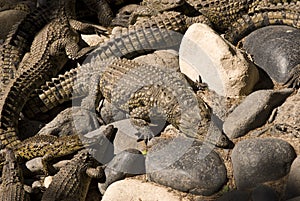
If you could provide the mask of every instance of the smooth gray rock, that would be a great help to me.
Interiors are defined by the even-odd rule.
[[[277,180],[288,174],[290,170],[291,165],[296,156],[295,151],[291,145],[285,141],[277,139],[269,138],[262,139],[256,138],[258,139],[250,139],[242,141],[236,144],[235,148],[233,149],[231,157],[233,166],[233,174],[237,188],[240,190],[255,187],[264,182]]]
[[[96,129],[100,127],[100,125],[96,116],[96,114],[87,110],[82,109],[79,107],[71,107],[73,108],[68,108],[59,114],[49,123],[38,132],[38,135],[49,135],[62,136],[71,135],[75,133],[79,134],[77,133],[85,134]]]
[[[286,190],[286,194],[285,192],[286,199],[295,198],[293,197],[300,196],[300,156],[298,156],[294,161],[291,167],[291,169],[288,180]]]
[[[233,112],[229,114],[225,121],[223,125],[223,130],[227,135],[231,139],[239,137],[244,135],[251,130],[263,125],[268,119],[273,109],[278,106],[282,104],[285,99],[293,92],[293,89],[284,89],[280,90],[262,90],[254,92],[245,98],[243,102],[235,108]]]
[[[283,83],[287,81],[290,77],[290,73],[293,68],[299,63],[300,57],[300,30],[296,28],[289,26],[285,26],[280,25],[276,26],[270,26],[264,27],[253,32],[246,37],[244,43],[244,47],[249,54],[252,55],[254,62],[260,67],[272,78],[279,83]]]
[[[219,156],[213,149],[214,148],[197,141],[183,137],[179,137],[172,140],[163,140],[151,148],[146,157],[146,168],[148,176],[150,180],[169,187],[182,191],[194,194],[207,195],[211,195],[219,190],[223,186],[227,179],[227,174],[225,166],[222,160]]]
[[[112,104],[105,100],[104,99],[103,106],[101,108],[100,113],[101,119],[103,122],[103,123],[107,124],[122,120],[128,118],[126,114],[126,113],[121,110],[117,108]]]
[[[129,148],[136,149],[142,151],[141,143],[144,144],[143,142],[137,142],[138,136],[138,132],[136,128],[131,124],[130,119],[126,119],[118,121],[117,121],[110,124],[108,125],[113,125],[117,130],[116,136],[114,142],[114,153],[117,154],[127,149],[131,149]]]
[[[98,185],[101,193],[104,193],[108,186],[114,182],[125,178],[126,177],[132,176],[145,173],[145,159],[143,155],[142,155],[140,151],[133,149],[129,149],[121,152],[114,157],[106,166],[105,171],[104,169],[106,178],[105,183],[101,183]]]

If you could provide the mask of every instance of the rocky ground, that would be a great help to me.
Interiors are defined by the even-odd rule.
[[[173,201],[205,201],[211,200],[224,201],[235,200],[272,201],[281,200],[296,201],[300,199],[300,90],[283,87],[295,65],[300,63],[300,31],[289,27],[275,26],[258,30],[243,40],[238,48],[230,44],[206,25],[196,24],[189,28],[185,34],[178,50],[159,50],[133,59],[138,62],[161,66],[184,72],[192,81],[198,81],[201,76],[203,86],[196,92],[214,112],[212,118],[215,125],[204,136],[218,135],[223,131],[236,145],[228,149],[217,148],[207,143],[184,137],[177,129],[170,125],[163,127],[156,137],[149,142],[137,142],[136,129],[131,125],[128,116],[104,100],[97,113],[90,113],[76,106],[68,107],[73,104],[68,102],[54,119],[46,124],[37,120],[21,120],[20,125],[21,134],[36,132],[38,134],[67,135],[79,130],[93,136],[108,125],[114,125],[118,130],[114,142],[107,151],[107,156],[101,162],[105,164],[105,180],[99,183],[92,181],[86,201],[122,201],[152,201],[156,200]],[[42,193],[52,180],[52,176],[44,177],[41,173],[41,160],[37,158],[25,163],[31,174],[25,175],[26,188],[31,192],[32,200],[39,200]],[[89,44],[103,40],[96,36],[86,39]],[[64,160],[53,165],[58,169],[68,162]]]

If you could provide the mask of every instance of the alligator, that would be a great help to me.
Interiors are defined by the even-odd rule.
[[[66,136],[57,137],[52,135],[36,135],[30,138],[26,139],[11,149],[19,163],[27,161],[37,157],[42,157],[43,172],[46,176],[53,172],[53,168],[49,164],[53,159],[61,157],[72,154],[79,150],[86,149],[94,145],[103,145],[107,140],[111,140],[115,133],[115,129],[112,125],[108,125],[104,131],[91,138],[85,136],[85,135],[78,133],[72,135]],[[4,162],[4,159],[0,157],[0,162]]]
[[[208,0],[210,1],[203,0],[186,0],[186,2],[192,6],[202,14],[209,19],[215,29],[221,32],[223,32],[240,18],[245,15],[252,13],[255,11],[262,10],[269,11],[273,10],[278,10],[281,5],[295,4],[299,1],[295,0],[288,0],[290,1],[282,0],[267,0],[265,1],[255,0]],[[279,5],[279,7],[276,6]]]
[[[134,25],[131,25],[127,28],[122,28],[113,32],[109,39],[100,44],[100,46],[91,53],[87,58],[85,63],[88,63],[90,58],[96,55],[101,60],[105,60],[114,57],[122,57],[131,58],[144,52],[158,49],[175,48],[179,46],[181,42],[183,34],[190,25],[196,22],[210,23],[203,16],[195,17],[188,17],[177,12],[164,12],[150,18],[152,20],[144,20],[139,22]],[[57,78],[53,78],[51,82],[48,82],[39,89],[35,90],[35,91],[24,107],[23,113],[29,118],[34,118],[37,114],[47,112],[47,111],[64,102],[70,100],[73,91],[67,88],[71,86],[68,78],[76,75],[76,70],[71,70],[62,75],[58,76]],[[78,96],[79,93],[73,92],[73,97]]]
[[[132,24],[136,23],[138,17],[145,16],[153,16],[163,12],[164,11],[169,11],[185,4],[185,0],[174,0],[158,1],[144,0],[139,4],[141,5],[135,4],[130,4],[126,6],[125,6],[119,10],[116,16],[113,20],[112,25],[117,26],[122,26],[127,27]]]
[[[17,2],[11,1],[2,1],[4,0],[0,1],[0,12],[6,10],[19,10],[27,12],[30,12],[35,6],[35,2],[33,1],[27,0],[29,1],[15,1]]]
[[[29,54],[25,56],[20,64],[18,72],[15,79],[12,80],[5,89],[0,108],[0,133],[1,147],[10,146],[14,146],[20,142],[20,140],[17,135],[17,126],[20,113],[26,101],[34,90],[47,80],[56,75],[69,59],[75,60],[81,57],[93,49],[92,47],[80,48],[77,43],[79,42],[80,36],[77,30],[86,30],[88,25],[82,23],[78,21],[69,18],[65,6],[61,6],[58,10],[58,17],[45,26],[36,36],[31,46]]]
[[[103,97],[108,101],[118,108],[128,113],[132,122],[136,127],[140,134],[139,139],[143,139],[147,140],[151,138],[155,135],[152,131],[153,128],[158,129],[163,127],[166,120],[186,135],[201,140],[205,140],[220,147],[227,147],[232,145],[229,139],[224,134],[220,136],[211,136],[207,135],[207,139],[205,139],[205,135],[211,122],[210,119],[211,111],[201,99],[197,98],[183,74],[171,70],[137,63],[131,60],[118,58],[112,59],[102,60],[100,55],[94,54],[90,62],[75,69],[63,79],[67,85],[62,86],[58,84],[54,89],[56,96],[60,96],[60,94],[72,94],[64,97],[90,96],[95,98]],[[94,92],[95,94],[91,96],[91,89],[95,86],[99,86],[99,90]],[[100,77],[96,83],[91,80],[95,75]],[[95,100],[90,100],[91,104],[95,103]],[[162,126],[161,122],[164,122]]]
[[[92,178],[99,180],[105,176],[103,168],[101,167],[99,163],[96,159],[91,156],[87,150],[83,150],[76,154],[71,160],[68,164],[60,169],[58,173],[54,176],[52,181],[48,188],[44,192],[41,201],[57,201],[64,200],[85,201]]]
[[[225,33],[225,38],[229,41],[235,45],[243,38],[250,33],[259,28],[271,25],[285,25],[292,26],[296,28],[300,28],[300,3],[297,4],[293,3],[278,5],[274,5],[267,8],[263,7],[258,8],[253,12],[242,16],[235,22],[230,25]]]
[[[5,154],[5,161],[3,165],[2,176],[2,182],[0,186],[0,201],[29,201],[29,195],[24,189],[23,182],[23,178],[22,171],[15,157],[13,150],[9,149],[5,149],[4,151],[3,149],[1,154]]]
[[[281,5],[274,5],[267,8],[262,7],[258,8],[252,13],[244,15],[229,27],[225,33],[224,37],[233,44],[240,46],[239,42],[245,37],[252,32],[260,28],[271,25],[286,25],[294,27],[300,29],[300,2],[296,3],[288,3],[290,4],[285,3]],[[287,81],[282,85],[286,87],[300,88],[300,66],[299,64],[292,68],[292,69],[289,73]]]
[[[1,69],[0,77],[1,90],[7,87],[11,80],[15,78],[15,74],[18,68],[20,62],[25,53],[29,51],[30,46],[37,32],[51,20],[50,18],[54,15],[53,12],[55,9],[51,6],[47,4],[43,7],[33,9],[30,13],[25,16],[23,20],[13,26],[6,39],[1,47],[0,61]],[[4,91],[1,91],[2,96]]]
[[[0,90],[7,87],[10,81],[15,78],[20,63],[25,53],[29,51],[32,42],[36,34],[47,24],[52,20],[59,16],[59,8],[63,6],[66,9],[67,15],[74,19],[80,18],[84,18],[86,13],[82,14],[77,14],[75,3],[78,1],[74,0],[62,1],[57,0],[53,1],[46,1],[46,3],[38,7],[33,9],[23,20],[13,26],[11,30],[3,44],[0,50],[1,51],[0,58],[1,71],[0,76],[0,83],[1,85]],[[96,12],[101,13],[102,19],[104,15],[108,16],[105,21],[108,19],[111,14],[107,7],[103,6],[98,2]],[[84,0],[84,3],[86,3],[92,7],[93,6],[92,2],[97,0]],[[4,95],[2,91],[0,94]]]

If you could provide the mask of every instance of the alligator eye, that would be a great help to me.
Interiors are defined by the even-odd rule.
[[[221,136],[221,140],[222,142],[226,142],[227,140],[228,139],[224,136]]]

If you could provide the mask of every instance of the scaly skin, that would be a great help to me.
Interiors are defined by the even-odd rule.
[[[15,78],[15,75],[22,57],[23,57],[25,53],[29,51],[30,45],[32,42],[36,33],[44,26],[48,23],[53,15],[54,10],[52,6],[48,5],[47,6],[35,9],[31,12],[21,21],[13,26],[4,43],[1,48],[0,61],[1,69],[0,78],[1,90],[7,87],[11,80]],[[1,91],[2,96],[4,91]]]
[[[256,9],[256,11],[250,14],[244,15],[229,27],[225,34],[225,38],[231,42],[236,45],[239,41],[247,35],[255,30],[265,26],[274,25],[287,25],[295,27],[300,29],[300,4],[297,5],[293,3],[285,4],[281,6],[277,6],[271,7],[265,12],[265,8]]]
[[[77,153],[74,157],[66,166],[62,167],[58,173],[53,177],[53,180],[42,196],[42,201],[59,201],[64,200],[81,201],[85,201],[86,197],[92,178],[100,179],[104,176],[104,172],[101,166],[97,166],[98,164],[96,160],[86,151],[88,150],[84,150]]]
[[[169,48],[180,45],[182,35],[189,26],[195,22],[203,22],[208,23],[205,18],[199,17],[188,17],[175,12],[165,12],[161,15],[151,17],[151,20],[146,20],[138,23],[127,28],[123,28],[115,33],[106,41],[90,54],[90,58],[94,57],[95,54],[99,60],[105,60],[114,57],[121,57],[125,55],[128,58],[141,54],[143,51]],[[29,118],[34,118],[38,113],[45,112],[66,101],[70,100],[72,95],[77,98],[79,94],[78,90],[73,88],[73,77],[75,78],[77,74],[77,69],[66,72],[65,74],[53,79],[45,85],[44,84],[40,90],[36,90],[31,99],[27,102],[23,111]],[[89,57],[86,61],[90,61]],[[86,94],[80,93],[84,96]]]
[[[85,4],[88,6],[89,10],[93,11],[93,12],[97,13],[98,16],[98,20],[101,25],[108,26],[110,25],[113,18],[113,13],[109,4],[106,0],[84,0]]]
[[[29,201],[29,196],[25,191],[23,187],[23,181],[21,168],[20,168],[16,159],[13,151],[9,149],[5,149],[4,153],[2,154],[5,154],[5,161],[3,166],[2,175],[2,182],[0,186],[0,201]]]
[[[169,122],[188,136],[204,140],[210,123],[210,111],[202,100],[197,98],[182,74],[170,70],[136,63],[130,60],[122,59],[107,60],[103,61],[99,55],[95,55],[90,62],[81,67],[68,78],[70,84],[67,92],[56,91],[56,94],[61,93],[68,93],[74,91],[75,95],[80,94],[88,94],[93,86],[99,85],[101,93],[94,96],[102,96],[118,108],[129,113],[132,121],[142,135],[141,138],[151,138],[154,134],[150,131],[149,127],[151,119],[158,120],[158,124],[165,120]],[[208,136],[207,141],[221,147],[228,147],[231,143],[225,135],[217,136],[216,138]],[[99,75],[100,84],[91,82],[91,75]],[[162,124],[155,127],[163,126]],[[59,87],[60,90],[64,89]]]
[[[21,21],[13,26],[4,43],[0,50],[0,66],[1,64],[0,83],[1,85],[0,90],[7,88],[10,81],[16,77],[17,70],[19,69],[19,65],[22,59],[26,52],[28,52],[36,34],[47,24],[52,20],[60,16],[59,9],[64,6],[67,15],[73,19],[77,19],[75,10],[75,6],[76,0],[72,0],[64,1],[55,0],[53,1],[49,1],[44,5],[34,9]],[[97,8],[97,12],[105,14],[109,11],[101,12],[105,9],[103,7]],[[87,2],[91,2],[95,0],[85,0]],[[3,91],[0,91],[0,95],[3,95]],[[83,15],[78,17],[84,17]]]
[[[82,56],[88,52],[90,48],[79,50],[79,46],[77,44],[80,38],[79,34],[74,30],[71,24],[74,24],[74,21],[69,21],[68,17],[66,14],[64,7],[62,7],[60,17],[55,19],[43,28],[35,38],[31,46],[30,52],[22,62],[20,65],[20,69],[16,78],[8,86],[4,94],[2,103],[0,106],[0,138],[2,147],[7,146],[13,147],[20,142],[17,136],[17,125],[20,113],[26,101],[35,88],[39,87],[44,82],[57,74],[58,72],[69,59],[67,58],[76,59]]]
[[[280,3],[291,2],[297,2],[297,0],[292,0],[288,1],[284,0],[263,0],[265,1],[257,0],[202,0],[186,0],[187,4],[188,3],[209,19],[213,24],[215,28],[221,31],[224,31],[244,15],[248,14],[254,11],[257,7],[261,7],[268,8]]]
[[[13,148],[11,148],[19,162],[27,161],[37,157],[42,157],[43,169],[44,172],[47,176],[49,173],[49,166],[48,162],[55,158],[65,156],[73,153],[79,150],[84,149],[84,147],[88,148],[90,146],[98,144],[103,144],[107,139],[111,139],[114,134],[114,126],[108,126],[103,132],[96,136],[91,138],[88,138],[83,135],[77,134],[72,135],[68,136],[58,137],[50,135],[39,135],[26,139]],[[0,161],[4,162],[2,158]]]
[[[113,21],[113,25],[128,27],[128,25],[133,24],[136,22],[138,17],[145,16],[152,16],[162,12],[177,8],[178,7],[182,6],[185,2],[184,0],[170,0],[164,1],[148,0],[144,0],[139,4],[141,5],[131,4],[125,6],[121,9],[119,11],[116,17]]]

